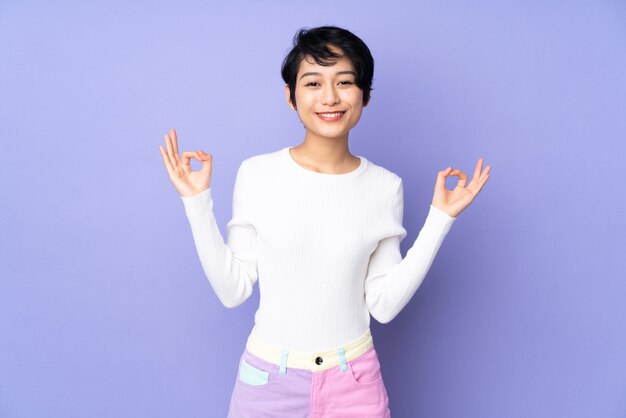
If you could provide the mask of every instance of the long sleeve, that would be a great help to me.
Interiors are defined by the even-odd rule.
[[[380,323],[388,323],[403,309],[413,296],[423,281],[444,239],[456,218],[450,216],[445,212],[431,205],[427,218],[416,240],[402,260],[400,248],[400,243],[406,235],[406,231],[402,225],[404,204],[403,183],[400,177],[391,207],[393,215],[393,227],[389,229],[389,235],[380,240],[377,247],[371,256],[365,281],[365,297],[367,306],[372,316]]]
[[[257,235],[251,219],[251,211],[253,207],[251,202],[253,187],[251,183],[253,178],[246,172],[245,160],[240,166],[238,170],[233,193],[232,218],[227,224],[227,243],[225,243],[218,227],[213,211],[213,202],[210,188],[192,197],[185,197],[181,196],[191,228],[197,252],[205,274],[217,296],[224,306],[232,308],[241,304],[251,295],[254,285],[258,278],[257,259]]]

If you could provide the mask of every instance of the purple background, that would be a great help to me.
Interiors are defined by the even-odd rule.
[[[492,166],[491,177],[474,203],[458,217],[427,277],[409,305],[388,325],[371,322],[394,417],[479,418],[626,417],[626,329],[624,147],[626,136],[626,5],[620,1],[522,1],[318,2],[103,2],[99,3],[23,1],[0,2],[0,106],[2,153],[0,168],[0,417],[223,417],[226,413],[237,367],[258,303],[258,285],[250,299],[232,311],[221,305],[202,272],[182,203],[169,181],[158,147],[170,126],[178,130],[182,150],[203,150],[214,155],[212,184],[216,216],[223,232],[231,214],[232,189],[238,164],[246,157],[301,143],[305,131],[285,101],[279,67],[298,27],[335,24],[353,31],[369,45],[376,63],[372,100],[350,137],[350,150],[401,175],[405,184],[405,253],[416,238],[428,211],[437,172],[451,164],[470,174],[481,155]]]

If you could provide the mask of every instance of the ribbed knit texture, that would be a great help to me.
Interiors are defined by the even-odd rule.
[[[407,233],[403,225],[404,196],[402,179],[398,175],[359,156],[361,163],[357,169],[345,174],[323,174],[301,167],[290,155],[288,146],[280,150],[250,157],[242,162],[238,170],[233,193],[232,219],[227,223],[227,241],[223,239],[215,219],[210,188],[192,197],[181,197],[191,227],[196,248],[204,272],[220,301],[229,309],[241,304],[251,295],[255,282],[259,282],[260,302],[255,315],[254,332],[269,343],[291,350],[314,352],[336,349],[362,335],[370,324],[370,314],[380,323],[388,323],[406,306],[424,279],[446,235],[456,219],[432,205],[420,233],[403,260],[399,244]]]

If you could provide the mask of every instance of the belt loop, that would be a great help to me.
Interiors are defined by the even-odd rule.
[[[343,347],[338,349],[338,353],[341,367],[340,368],[342,372],[345,372],[347,370],[347,366],[345,356],[345,352]]]
[[[286,366],[287,362],[288,350],[284,349],[282,351],[281,358],[281,362],[279,372],[280,374],[285,375],[286,373]]]

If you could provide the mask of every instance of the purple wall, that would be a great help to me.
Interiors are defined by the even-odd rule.
[[[0,107],[2,163],[0,167],[0,417],[224,417],[238,364],[258,303],[258,286],[247,302],[233,310],[222,307],[203,274],[180,199],[168,179],[158,147],[170,126],[178,130],[182,150],[203,150],[214,155],[212,184],[216,215],[223,231],[230,216],[235,172],[244,158],[302,142],[304,130],[285,102],[279,68],[297,28],[331,23],[352,30],[369,45],[377,64],[371,102],[350,138],[351,151],[402,175],[405,185],[405,254],[424,222],[438,171],[451,164],[470,174],[481,155],[492,166],[491,177],[474,203],[458,217],[426,279],[408,306],[388,325],[371,322],[394,417],[483,418],[626,417],[625,195],[623,191],[626,129],[626,4],[618,1],[431,1],[386,3],[348,0],[341,2],[187,2],[103,2],[96,6],[83,2],[5,1],[0,4]]]

